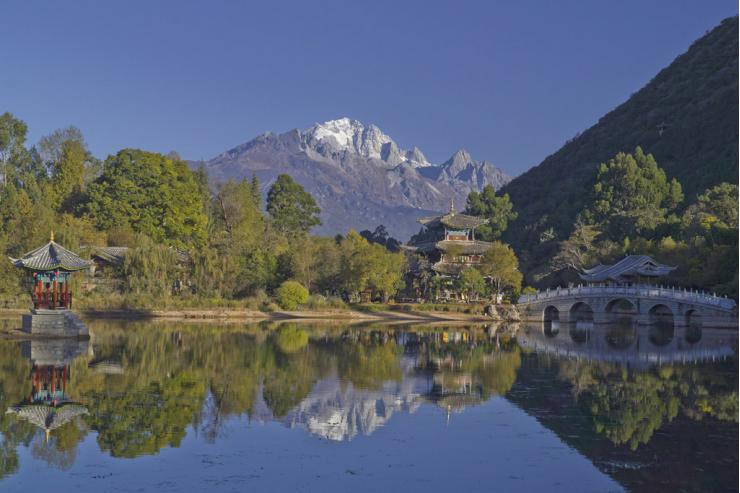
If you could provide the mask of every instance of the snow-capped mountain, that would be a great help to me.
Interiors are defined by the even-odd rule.
[[[414,167],[423,167],[431,165],[421,151],[417,147],[407,151],[399,148],[397,144],[376,126],[372,124],[365,126],[359,121],[345,118],[322,123],[318,123],[304,132],[302,141],[307,145],[326,155],[334,155],[341,152],[346,152],[381,161],[387,164],[387,168],[392,168],[406,161]]]
[[[282,134],[265,133],[204,163],[215,184],[231,178],[240,179],[257,175],[265,192],[279,173],[288,173],[314,196],[322,210],[322,225],[314,231],[324,234],[346,233],[348,229],[372,229],[383,223],[390,234],[404,240],[420,229],[415,218],[448,209],[451,199],[463,205],[470,190],[478,191],[489,184],[498,189],[511,179],[490,162],[474,160],[465,150],[459,150],[441,166],[430,163],[421,150],[415,147],[407,150],[399,147],[394,140],[374,125],[366,125],[356,120],[341,118],[316,124],[305,130],[295,129]]]

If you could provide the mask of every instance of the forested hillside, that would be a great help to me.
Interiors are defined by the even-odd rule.
[[[738,183],[738,17],[727,19],[696,42],[682,55],[624,103],[600,119],[598,123],[567,143],[558,151],[504,187],[503,192],[508,193],[518,216],[503,236],[519,252],[531,250],[553,233],[558,240],[565,240],[573,230],[576,217],[592,199],[591,195],[599,166],[620,152],[631,152],[638,146],[654,156],[669,178],[676,178],[682,186],[685,197],[684,206],[688,205],[704,190],[721,182]],[[531,270],[539,260],[524,258],[525,267]],[[615,67],[615,70],[629,70],[629,67]]]

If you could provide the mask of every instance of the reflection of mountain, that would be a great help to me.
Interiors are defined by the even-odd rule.
[[[401,357],[403,376],[399,382],[386,381],[379,389],[363,389],[355,387],[352,383],[342,382],[336,375],[323,379],[316,383],[308,396],[303,400],[283,418],[274,418],[261,396],[260,390],[254,418],[264,421],[276,419],[291,427],[299,426],[320,437],[336,441],[347,441],[358,435],[369,435],[388,421],[395,412],[414,412],[422,402],[421,396],[430,390],[431,382],[429,377],[414,373],[414,359],[409,357]]]

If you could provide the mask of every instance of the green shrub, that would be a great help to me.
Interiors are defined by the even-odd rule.
[[[309,293],[307,289],[299,283],[295,281],[284,281],[276,291],[277,301],[280,307],[286,310],[294,310],[308,301]]]

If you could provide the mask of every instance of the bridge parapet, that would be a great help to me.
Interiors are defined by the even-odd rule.
[[[734,300],[724,297],[720,297],[708,293],[688,290],[682,288],[645,285],[621,286],[586,286],[580,285],[572,287],[560,287],[531,294],[524,294],[519,297],[518,304],[525,304],[537,303],[554,299],[574,297],[588,297],[619,296],[657,299],[661,298],[679,302],[696,304],[714,307],[724,310],[733,310],[738,306]]]

